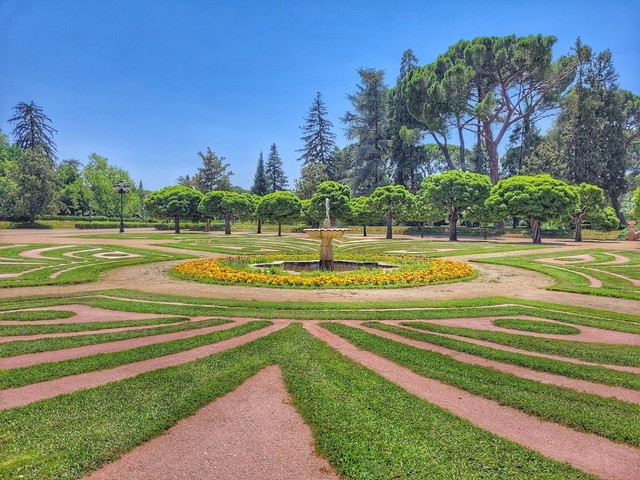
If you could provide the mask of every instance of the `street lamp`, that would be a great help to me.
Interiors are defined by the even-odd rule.
[[[123,180],[112,185],[114,190],[114,191],[120,195],[120,228],[119,232],[124,234],[123,211],[123,198],[124,194],[130,191],[131,186]]]

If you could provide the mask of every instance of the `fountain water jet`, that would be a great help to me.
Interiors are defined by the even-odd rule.
[[[312,229],[305,229],[304,231],[310,238],[317,238],[321,240],[321,245],[319,267],[320,270],[329,271],[333,271],[333,249],[332,240],[341,237],[350,229],[342,228],[331,228],[330,215],[329,216],[330,205],[329,198],[325,198],[325,203],[326,217],[322,224],[324,228]]]

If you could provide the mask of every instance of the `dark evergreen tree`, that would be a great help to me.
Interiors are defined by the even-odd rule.
[[[326,174],[329,179],[334,180],[334,169],[332,164],[336,135],[331,132],[332,123],[326,118],[327,114],[326,106],[322,100],[321,93],[317,92],[308,114],[304,119],[306,123],[301,128],[303,134],[301,138],[305,145],[303,149],[297,150],[303,153],[298,160],[302,160],[304,166],[311,164],[317,164],[322,165]]]
[[[607,50],[595,55],[590,48],[577,40],[575,49],[579,61],[576,84],[564,100],[556,123],[561,141],[562,155],[567,165],[567,176],[572,183],[589,183],[600,187],[605,191],[621,222],[625,225],[626,221],[621,211],[620,198],[626,191],[626,165],[624,104],[617,82],[618,76],[613,65],[611,52]]]
[[[283,169],[283,162],[279,155],[276,144],[275,143],[270,146],[270,151],[265,168],[265,170],[268,180],[268,185],[269,193],[285,190],[288,185],[288,180]]]
[[[9,119],[9,123],[16,123],[12,133],[16,146],[24,150],[41,150],[53,165],[56,159],[56,146],[51,137],[58,131],[50,126],[51,121],[49,117],[43,113],[43,109],[36,105],[33,101],[29,104],[22,102],[18,103],[13,109],[15,113],[13,117]]]
[[[409,113],[406,102],[402,94],[402,81],[417,66],[418,60],[409,48],[403,54],[396,86],[389,93],[389,134],[391,141],[391,162],[394,169],[393,175],[394,183],[402,185],[412,192],[416,192],[421,186],[422,176],[419,171],[420,164],[423,159],[422,150],[419,144],[423,136],[419,122]]]
[[[259,157],[254,178],[253,186],[251,188],[251,193],[257,195],[263,196],[269,193],[269,183],[268,178],[266,174],[264,161],[262,152],[261,150]]]
[[[341,120],[347,125],[347,135],[349,139],[356,140],[353,156],[354,167],[352,189],[356,195],[368,195],[377,187],[390,183],[388,167],[389,157],[388,121],[387,112],[388,107],[387,88],[384,82],[384,71],[368,68],[362,68],[358,70],[361,80],[361,84],[357,85],[357,93],[346,96],[354,107],[354,112],[347,112]]]

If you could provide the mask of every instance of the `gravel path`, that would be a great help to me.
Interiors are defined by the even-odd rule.
[[[544,338],[595,343],[623,344],[628,345],[640,346],[640,335],[597,328],[529,316],[517,315],[507,317],[509,318],[522,319],[554,323],[560,325],[571,326],[580,330],[580,334],[561,335],[563,334],[550,334],[534,332],[528,332],[496,326],[491,322],[505,317],[486,317],[460,318],[436,320],[423,320],[422,322],[435,324],[450,327],[460,327],[478,330],[499,332],[532,337]]]
[[[117,352],[155,344],[163,343],[181,339],[190,338],[232,328],[247,322],[240,321],[210,327],[135,338],[57,350],[33,353],[4,358],[0,358],[0,369],[7,369],[22,368],[44,363],[56,362],[100,354]]]
[[[640,392],[626,388],[610,386],[592,382],[570,378],[555,374],[537,371],[532,369],[491,360],[428,343],[406,338],[399,335],[367,327],[357,323],[341,322],[347,325],[355,327],[378,336],[421,349],[440,353],[467,364],[483,366],[519,377],[544,383],[568,388],[605,397],[612,397],[635,404],[640,404]]]
[[[595,435],[576,431],[554,423],[542,421],[517,410],[437,381],[420,376],[403,367],[374,354],[359,349],[343,339],[314,324],[306,322],[304,327],[311,333],[351,359],[370,369],[414,395],[451,412],[490,432],[511,440],[553,459],[568,463],[576,468],[610,480],[635,480],[640,478],[640,450],[615,443]]]
[[[103,370],[65,377],[35,384],[0,391],[0,410],[26,405],[34,402],[83,389],[92,388],[112,382],[132,377],[150,371],[182,364],[202,358],[241,345],[279,330],[286,326],[287,322],[274,322],[274,325],[237,337],[216,343],[169,355],[131,363],[107,370]]]
[[[515,353],[561,361],[583,365],[599,366],[607,368],[636,374],[640,374],[640,367],[604,364],[589,362],[569,357],[565,357],[557,355],[548,354],[506,346],[488,341],[480,340],[457,335],[447,334],[436,332],[427,332],[429,333],[470,343],[495,349]],[[383,321],[383,323],[396,324],[400,323],[400,321]],[[412,328],[417,331],[424,333],[425,331],[421,329],[416,329],[412,327],[405,327],[403,324],[402,328]],[[401,323],[411,323],[403,321]]]
[[[278,366],[271,366],[266,368],[228,394],[204,407],[191,417],[181,421],[162,435],[144,444],[86,478],[90,480],[176,480],[180,479],[253,480],[339,480],[325,459],[315,456],[311,432],[291,403]]]

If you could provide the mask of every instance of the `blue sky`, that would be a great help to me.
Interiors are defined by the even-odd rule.
[[[640,0],[578,1],[413,1],[394,2],[373,0],[275,1],[55,0],[0,0],[0,129],[9,134],[12,107],[20,101],[34,101],[43,108],[59,132],[55,138],[60,159],[74,158],[83,161],[94,151],[127,170],[150,190],[173,184],[178,175],[193,174],[200,162],[197,152],[208,147],[227,158],[233,172],[232,183],[250,188],[260,149],[267,155],[271,142],[277,144],[292,186],[299,172],[300,127],[317,90],[322,92],[341,147],[347,144],[339,118],[351,107],[344,96],[355,91],[358,67],[384,68],[388,85],[395,82],[402,52],[410,47],[424,65],[456,41],[483,35],[534,34],[554,35],[559,38],[554,50],[556,56],[567,53],[578,35],[596,51],[611,48],[622,86],[640,95]]]

